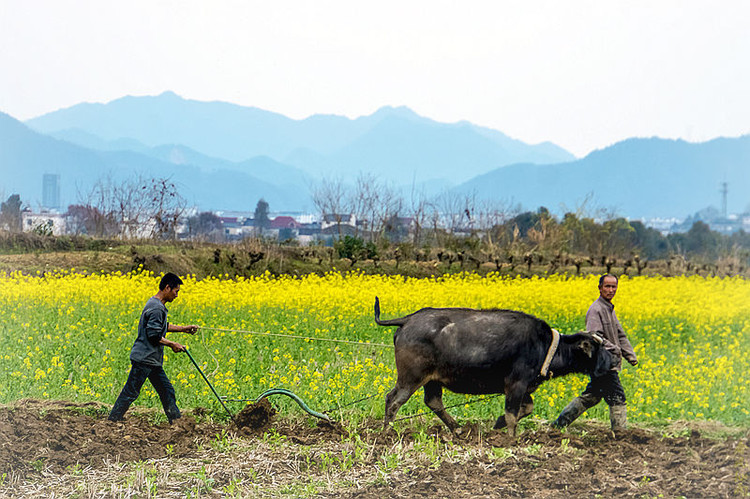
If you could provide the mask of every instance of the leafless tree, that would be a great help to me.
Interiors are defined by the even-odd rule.
[[[336,179],[327,179],[325,178],[313,187],[312,192],[313,203],[322,216],[328,215],[333,216],[339,228],[339,236],[341,236],[341,225],[344,215],[350,214],[352,210],[346,188],[344,182],[340,178]]]
[[[139,176],[119,183],[110,183],[109,188],[109,192],[112,202],[112,215],[119,224],[120,236],[123,238],[130,238],[138,236],[149,215],[149,204],[148,181]]]
[[[428,216],[431,206],[423,190],[417,191],[416,187],[412,185],[410,194],[406,208],[407,212],[413,220],[414,225],[413,240],[415,247],[419,247],[422,239],[422,232],[428,220]]]
[[[513,208],[511,201],[495,200],[484,200],[478,203],[478,210],[476,228],[484,233],[487,244],[492,248],[499,242],[494,234],[494,229],[500,227],[507,222],[514,216],[518,214],[518,208]]]
[[[149,219],[153,220],[152,237],[161,238],[170,238],[175,239],[179,221],[186,209],[186,202],[179,192],[176,184],[169,178],[150,178],[144,187],[148,196],[147,198]]]
[[[75,235],[86,234],[99,237],[110,236],[116,235],[119,231],[118,226],[115,221],[95,207],[90,205],[75,204],[69,205],[67,210],[66,227],[67,231]]]
[[[374,175],[370,173],[360,173],[349,201],[358,220],[362,221],[366,230],[365,237],[371,241],[384,237],[388,232],[392,233],[398,230],[398,218],[403,210],[403,199],[398,190],[389,184],[381,181]]]
[[[68,207],[69,226],[76,233],[85,233],[91,236],[102,237],[108,237],[120,235],[120,227],[117,213],[115,197],[113,193],[114,183],[110,177],[98,179],[87,193],[78,193],[79,203]]]
[[[372,217],[375,231],[378,235],[378,239],[384,237],[387,232],[396,232],[399,228],[395,226],[398,222],[399,216],[403,210],[403,199],[399,192],[394,188],[385,184],[381,184],[378,189],[378,194],[374,212]]]
[[[372,241],[376,230],[375,223],[375,214],[378,206],[380,193],[380,188],[378,180],[372,173],[366,172],[360,172],[355,183],[355,187],[350,200],[350,205],[358,221],[361,221],[363,227],[364,235],[368,240]]]
[[[447,230],[451,233],[461,230],[473,231],[475,226],[476,206],[476,194],[472,192],[464,195],[449,191],[445,191],[437,197],[436,204]]]
[[[79,204],[68,207],[69,218],[74,231],[85,231],[92,236],[117,236],[123,238],[131,238],[146,235],[159,238],[175,237],[177,225],[184,212],[186,203],[180,194],[175,183],[168,178],[145,178],[138,176],[118,182],[114,181],[110,177],[99,179],[87,194],[79,195]]]

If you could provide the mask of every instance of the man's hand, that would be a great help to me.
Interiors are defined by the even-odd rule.
[[[187,350],[185,346],[181,344],[174,342],[173,342],[168,346],[176,353],[183,352]]]
[[[195,334],[198,330],[200,326],[194,325],[188,325],[184,326],[173,324],[168,324],[168,332],[178,332],[191,334]]]

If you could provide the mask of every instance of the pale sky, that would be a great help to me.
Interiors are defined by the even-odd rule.
[[[354,118],[372,113],[383,105],[406,105],[421,115],[443,122],[467,121],[496,129],[528,143],[551,141],[579,156],[627,138],[656,136],[698,141],[750,133],[750,1],[676,1],[469,1],[239,0],[127,0],[0,0],[0,111],[22,120],[83,102],[106,102],[128,95],[155,95],[170,89],[185,98],[253,106],[299,119],[315,114],[336,114]]]

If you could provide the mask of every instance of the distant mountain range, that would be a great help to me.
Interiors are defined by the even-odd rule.
[[[139,152],[128,150],[95,150],[36,132],[8,115],[0,113],[0,195],[20,194],[23,201],[35,209],[40,208],[42,195],[42,177],[44,173],[59,174],[63,207],[85,201],[95,183],[101,179],[109,178],[115,181],[121,181],[139,174],[147,177],[171,178],[188,202],[202,209],[215,209],[252,211],[260,198],[266,199],[272,208],[312,212],[314,208],[309,195],[309,178],[296,168],[276,162],[268,157],[258,157],[239,163],[213,159],[181,146],[138,147]]]
[[[481,199],[498,199],[520,203],[527,208],[544,206],[554,213],[574,212],[588,199],[588,210],[599,208],[634,218],[671,217],[683,218],[708,206],[721,206],[720,185],[726,181],[728,188],[728,213],[750,212],[750,135],[737,138],[721,138],[702,143],[689,143],[681,140],[649,139],[628,139],[605,149],[594,151],[583,159],[562,164],[544,165],[518,164],[499,168],[464,183],[454,190],[463,195],[472,193]]]
[[[184,99],[170,92],[153,97],[127,97],[104,104],[81,104],[27,121],[27,125],[38,132],[60,136],[88,147],[104,142],[115,142],[104,146],[131,149],[139,143],[148,148],[169,144],[180,144],[208,156],[238,162],[262,155],[296,167],[315,177],[323,175],[354,178],[361,169],[376,172],[398,184],[410,183],[415,179],[441,179],[452,184],[457,184],[497,167],[518,162],[551,163],[575,159],[570,153],[552,144],[528,145],[493,130],[480,128],[468,123],[443,124],[418,116],[407,108],[384,107],[371,115],[352,120],[341,116],[316,115],[303,120],[293,120],[282,115],[254,108],[219,102],[202,102]],[[87,137],[85,143],[77,142],[77,137]]]
[[[529,145],[496,131],[466,122],[447,124],[425,118],[404,107],[385,107],[368,116],[355,119],[320,114],[298,121],[272,112],[220,102],[197,102],[168,92],[154,97],[125,97],[106,104],[81,104],[35,118],[24,124],[0,112],[0,195],[18,194],[33,207],[40,205],[42,173],[60,173],[63,204],[77,203],[100,177],[125,178],[137,172],[149,177],[170,176],[187,199],[202,209],[251,211],[262,196],[269,202],[272,211],[314,211],[310,187],[323,177],[353,181],[360,171],[370,172],[395,186],[418,187],[431,196],[445,190],[452,195],[504,201],[532,210],[542,205],[557,213],[575,209],[588,198],[588,208],[603,207],[629,217],[683,217],[720,201],[719,188],[722,182],[729,183],[729,211],[744,211],[750,198],[750,137],[716,140],[700,144],[660,139],[629,139],[579,159],[552,143]]]

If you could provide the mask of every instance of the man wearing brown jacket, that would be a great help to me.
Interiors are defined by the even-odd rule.
[[[622,356],[633,366],[638,364],[636,354],[615,314],[612,300],[617,292],[618,280],[614,275],[606,274],[600,278],[598,287],[600,296],[589,308],[586,315],[586,330],[590,332],[598,332],[603,338],[605,348],[615,357],[613,368],[605,375],[600,377],[593,377],[582,394],[569,403],[552,424],[559,428],[565,427],[571,423],[589,408],[594,406],[604,398],[605,402],[609,405],[611,428],[615,432],[625,429],[627,421],[626,398],[619,376]]]

